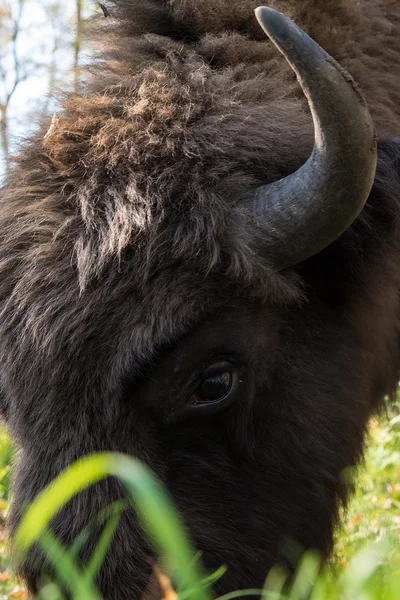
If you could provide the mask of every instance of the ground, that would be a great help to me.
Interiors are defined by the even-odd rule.
[[[343,525],[338,531],[333,561],[335,569],[339,570],[346,566],[360,547],[366,543],[373,543],[388,537],[392,542],[392,553],[389,559],[399,560],[400,548],[400,403],[396,405],[390,405],[385,415],[372,420],[370,426],[370,437],[364,466],[360,468],[357,477],[356,492],[352,502],[343,519]],[[12,448],[5,429],[0,427],[0,600],[15,600],[28,598],[23,588],[13,575],[9,563],[5,525],[10,495],[10,477],[12,458]]]
[[[351,558],[363,544],[376,542],[386,537],[392,542],[392,558],[397,564],[400,558],[400,401],[395,405],[391,405],[387,410],[386,414],[372,420],[370,424],[370,437],[365,459],[365,465],[359,469],[356,486],[356,492],[348,511],[344,516],[342,528],[338,531],[334,559],[338,566],[345,566]]]

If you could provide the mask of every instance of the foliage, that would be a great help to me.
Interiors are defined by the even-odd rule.
[[[311,552],[305,555],[291,586],[285,584],[286,574],[277,567],[268,575],[263,597],[269,600],[374,600],[397,600],[400,596],[400,414],[371,421],[370,442],[363,467],[358,476],[356,493],[337,537],[333,568],[321,572],[318,557]],[[78,540],[73,548],[65,549],[46,527],[55,512],[78,490],[109,474],[116,476],[125,484],[138,515],[158,550],[165,559],[165,571],[180,583],[178,600],[212,600],[210,584],[222,571],[204,579],[195,553],[187,540],[175,511],[161,487],[147,468],[134,459],[114,454],[103,454],[86,458],[72,466],[41,495],[28,510],[16,541],[16,549],[23,555],[34,540],[39,540],[40,546],[57,571],[58,581],[70,585],[73,599],[100,600],[94,584],[94,579],[125,506],[115,505],[101,518],[104,525],[103,534],[89,564],[84,571],[74,558],[85,538]],[[0,599],[23,599],[28,597],[12,575],[8,561],[4,528],[10,493],[10,470],[12,451],[6,432],[0,430],[0,505],[1,515],[0,546]],[[39,596],[40,600],[60,600],[62,596],[56,583],[49,581]],[[173,600],[177,597],[166,576],[160,573],[166,600]],[[237,594],[228,594],[222,600],[232,600]],[[239,595],[255,595],[255,589]]]
[[[343,526],[338,533],[335,551],[335,560],[337,565],[346,566],[353,555],[366,543],[373,543],[388,537],[392,544],[392,552],[387,558],[391,561],[395,561],[400,555],[400,416],[398,407],[394,405],[391,409],[391,419],[388,415],[379,419],[373,419],[370,425],[368,449],[365,458],[365,465],[360,468],[356,485],[356,492],[348,511],[343,517]]]
[[[84,62],[83,43],[83,25],[98,7],[89,0],[77,0],[66,2],[59,0],[0,0],[0,178],[10,169],[12,156],[15,152],[18,139],[32,133],[40,120],[41,115],[46,115],[56,108],[57,89],[72,87],[77,91],[79,84],[79,66]]]

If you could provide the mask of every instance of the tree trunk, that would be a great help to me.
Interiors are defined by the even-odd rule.
[[[10,158],[8,141],[7,120],[7,106],[3,104],[0,108],[0,136],[3,155],[5,166],[5,173],[7,177],[10,167]]]
[[[79,88],[79,57],[81,48],[82,34],[82,10],[83,0],[76,0],[76,32],[74,44],[74,92],[77,93]]]

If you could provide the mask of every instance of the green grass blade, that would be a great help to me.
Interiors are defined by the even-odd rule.
[[[270,570],[266,579],[264,586],[264,597],[268,600],[275,600],[281,598],[281,596],[283,600],[283,590],[286,583],[288,579],[289,574],[287,570],[282,567],[281,565],[277,565]]]
[[[98,515],[89,521],[88,525],[79,533],[68,550],[68,553],[73,560],[76,560],[81,550],[90,537],[90,531],[96,524],[103,523],[108,518],[117,512],[120,513],[127,508],[128,504],[126,501],[117,500],[111,504],[111,505],[100,511]]]
[[[39,592],[35,600],[64,600],[64,599],[58,587],[55,583],[49,583],[44,586]]]
[[[85,576],[89,581],[93,581],[99,572],[109,547],[119,524],[121,517],[121,513],[119,512],[112,515],[102,531],[100,538],[85,570]]]
[[[302,558],[297,569],[289,594],[289,600],[307,600],[311,593],[320,569],[320,560],[317,554],[313,552],[306,552]]]
[[[210,593],[202,583],[203,576],[197,561],[192,560],[195,554],[188,540],[181,522],[167,494],[148,468],[133,458],[118,454],[104,453],[85,457],[70,466],[37,497],[28,509],[15,535],[13,545],[17,560],[22,560],[35,541],[39,539],[54,516],[72,497],[88,486],[108,476],[115,476],[124,484],[128,491],[139,518],[160,554],[166,559],[169,570],[180,583],[180,590],[192,590],[192,600],[210,600]]]
[[[43,551],[49,563],[55,570],[60,580],[71,593],[74,600],[100,600],[100,596],[91,583],[76,566],[75,562],[71,559],[68,553],[54,535],[48,530],[43,530],[37,541],[38,545]]]

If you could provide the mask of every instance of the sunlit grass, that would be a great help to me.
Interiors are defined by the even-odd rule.
[[[380,419],[373,419],[370,426],[369,434],[370,438],[365,458],[365,467],[360,467],[357,479],[356,492],[347,512],[343,517],[343,525],[338,532],[335,550],[335,563],[340,566],[345,566],[359,549],[366,544],[372,544],[384,539],[390,539],[392,549],[386,560],[398,561],[400,557],[400,415],[396,414],[397,410],[395,406],[390,415],[384,416]]]

